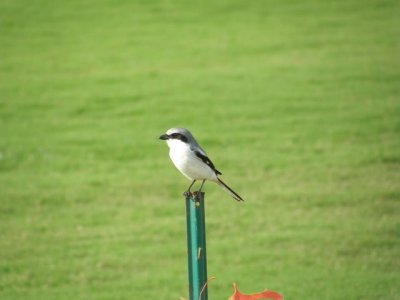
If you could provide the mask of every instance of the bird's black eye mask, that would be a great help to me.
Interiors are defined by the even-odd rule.
[[[182,134],[180,133],[173,133],[169,135],[170,140],[171,139],[174,139],[181,140],[181,141],[186,143],[188,142],[188,138]]]

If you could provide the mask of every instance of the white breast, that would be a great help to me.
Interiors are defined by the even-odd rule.
[[[206,180],[216,181],[217,179],[214,171],[199,158],[197,157],[195,153],[191,150],[189,145],[181,141],[177,140],[167,140],[168,145],[170,149],[169,154],[172,161],[178,170],[185,176],[191,180],[197,179],[196,180],[208,179]]]

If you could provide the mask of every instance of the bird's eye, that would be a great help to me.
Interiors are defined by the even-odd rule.
[[[183,134],[177,133],[173,133],[169,136],[173,139],[176,139],[186,143],[188,140]]]

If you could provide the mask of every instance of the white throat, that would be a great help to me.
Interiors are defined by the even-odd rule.
[[[169,147],[171,151],[180,150],[184,150],[182,149],[188,150],[190,148],[188,144],[181,141],[181,140],[174,139],[170,139],[166,141],[168,146]]]

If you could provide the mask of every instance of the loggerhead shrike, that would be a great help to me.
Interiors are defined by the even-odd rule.
[[[236,200],[239,201],[244,201],[241,197],[221,180],[217,176],[223,174],[217,170],[203,149],[202,149],[188,130],[183,128],[171,128],[164,134],[159,137],[161,140],[165,140],[170,148],[169,155],[176,168],[186,177],[192,181],[188,189],[185,193],[190,195],[191,193],[190,189],[197,180],[202,180],[201,187],[197,193],[200,193],[206,179],[216,183],[220,186]]]

